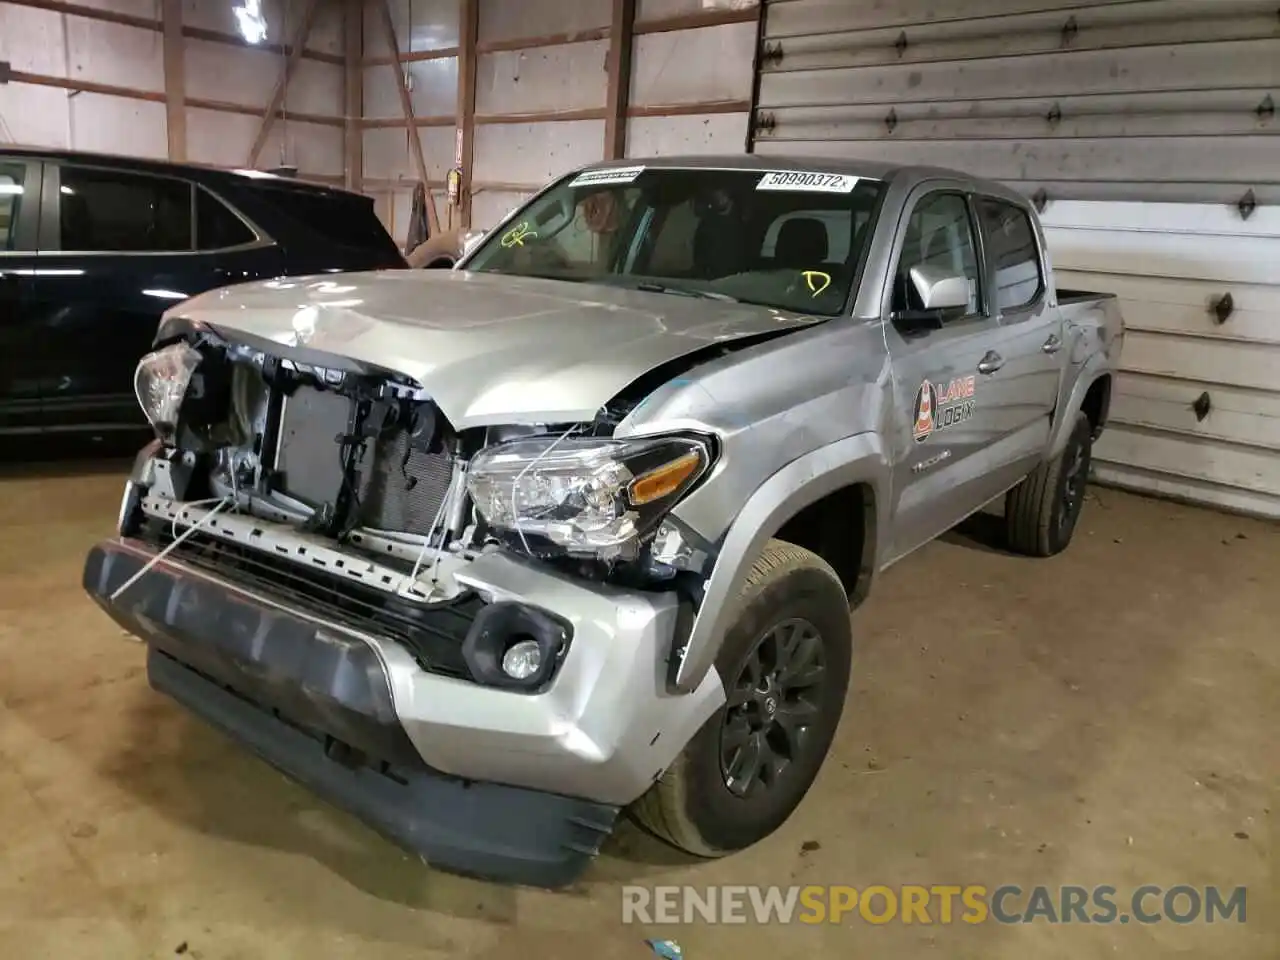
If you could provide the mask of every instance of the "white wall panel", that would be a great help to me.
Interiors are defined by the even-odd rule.
[[[370,180],[393,179],[403,176],[408,178],[411,164],[407,128],[371,128],[363,130],[363,175]]]
[[[474,228],[487,230],[491,229],[503,219],[507,213],[521,204],[532,194],[485,190],[474,195],[472,207],[472,224]]]
[[[459,0],[389,0],[389,6],[400,51],[423,51],[457,46],[459,42]],[[364,42],[366,55],[372,57],[387,56],[390,52],[386,44],[383,23],[376,3],[366,3],[364,14]]]
[[[158,92],[164,91],[163,52],[162,34],[156,31],[68,15],[66,19],[66,35],[69,75],[73,79]]]
[[[304,45],[305,50],[313,50],[340,56],[344,53],[344,14],[342,4],[337,0],[320,0],[321,6]]]
[[[304,58],[297,63],[286,92],[285,110],[323,116],[342,116],[344,112],[344,67],[312,59]],[[279,77],[279,63],[267,95],[268,97]]]
[[[445,180],[448,171],[453,165],[455,142],[455,127],[424,127],[418,129],[418,135],[430,179],[441,181]]]
[[[458,61],[455,57],[412,62],[406,65],[410,86],[411,103],[415,116],[450,116],[455,113],[457,104]],[[393,86],[393,94],[398,98]]]
[[[636,16],[637,22],[642,22],[674,18],[674,17],[713,11],[744,10],[753,8],[759,5],[758,0],[638,0]]]
[[[506,0],[479,0],[478,41],[482,43],[511,40],[557,34],[572,34],[606,27],[610,24],[612,0],[522,0],[518,4]]]
[[[130,155],[160,159],[167,158],[168,145],[165,104],[91,93],[81,93],[68,101],[74,149],[107,153],[126,153]]]
[[[538,185],[573,168],[600,160],[604,133],[604,121],[585,120],[520,124],[489,124],[476,127],[474,180],[481,181]]]
[[[56,77],[66,77],[66,64],[62,15],[55,12],[0,3],[0,60],[9,60],[12,70]]]
[[[27,145],[66,148],[69,140],[69,106],[66,90],[18,83],[0,84],[0,141]]]
[[[608,41],[595,41],[522,50],[502,51],[480,55],[477,60],[476,113],[517,113],[596,108],[603,107],[606,94],[605,60],[608,48]]]
[[[259,166],[273,166],[283,163],[296,165],[302,174],[340,175],[343,171],[343,132],[341,128],[293,121],[278,121],[273,126],[259,159]],[[260,120],[255,116],[187,107],[188,153],[192,160],[220,166],[238,167],[245,166]]]
[[[403,118],[403,112],[397,90],[397,79],[392,66],[387,64],[378,64],[363,68],[362,84],[363,106],[363,116],[370,119],[383,118]]]
[[[632,70],[631,103],[641,106],[750,98],[753,80],[753,61],[757,30],[754,23],[736,23],[711,27],[639,35],[635,41]]]
[[[745,147],[750,114],[742,113],[661,117],[633,117],[628,120],[627,157],[650,157],[681,154],[742,153]]]
[[[231,46],[220,42],[188,39],[185,50],[185,78],[187,95],[194,98],[222,101],[265,109],[283,64],[282,57],[267,50]]]

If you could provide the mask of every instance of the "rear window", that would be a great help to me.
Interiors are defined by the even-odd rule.
[[[310,232],[340,246],[388,252],[398,257],[399,250],[376,215],[371,200],[362,196],[337,193],[322,194],[273,186],[258,188],[263,199],[272,204],[278,213]]]

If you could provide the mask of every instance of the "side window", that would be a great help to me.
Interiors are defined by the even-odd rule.
[[[115,171],[62,166],[61,174],[60,221],[62,250],[78,252],[183,252],[192,250],[192,185],[180,180]]]
[[[220,200],[204,188],[197,187],[196,232],[196,248],[202,251],[219,250],[254,242],[255,238],[254,232]]]
[[[1014,310],[1027,306],[1037,300],[1044,288],[1034,230],[1028,214],[1016,205],[990,198],[979,198],[977,205],[987,244],[988,254],[995,269],[993,299],[999,311]]]
[[[965,277],[969,283],[969,301],[965,316],[977,315],[981,309],[979,271],[973,227],[965,198],[960,194],[938,193],[926,197],[916,205],[909,220],[894,282],[892,310],[899,311],[924,309],[910,272],[917,267],[931,268],[940,274]]]
[[[18,217],[24,197],[24,181],[26,169],[24,164],[0,164],[0,250],[10,251],[15,249]]]

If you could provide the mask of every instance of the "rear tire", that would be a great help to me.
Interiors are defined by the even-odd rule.
[[[777,830],[793,813],[820,770],[838,726],[848,688],[852,649],[848,600],[836,572],[816,554],[785,542],[771,539],[751,569],[739,598],[741,612],[729,629],[714,665],[725,685],[727,702],[706,722],[663,776],[633,805],[632,814],[651,833],[685,851],[702,857],[717,857],[750,846]]]
[[[1007,543],[1012,550],[1026,555],[1044,557],[1053,556],[1065,549],[1071,540],[1082,509],[1091,460],[1092,426],[1084,412],[1076,416],[1067,445],[1060,456],[1040,466],[1006,495],[1005,511]]]

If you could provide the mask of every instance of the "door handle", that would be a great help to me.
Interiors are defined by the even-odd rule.
[[[1042,346],[1042,351],[1047,354],[1053,354],[1059,351],[1062,346],[1062,340],[1056,335],[1051,335]]]
[[[1004,360],[999,354],[994,351],[988,351],[979,363],[977,367],[979,373],[986,375],[990,375],[998,370],[1003,366]]]

